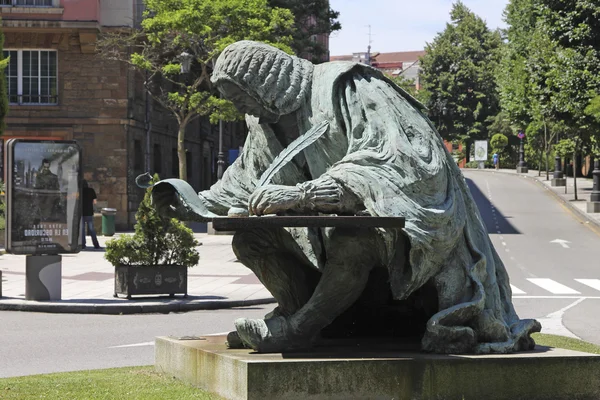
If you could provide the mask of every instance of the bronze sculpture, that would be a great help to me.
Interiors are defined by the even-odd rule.
[[[241,231],[234,236],[233,247],[238,259],[252,270],[280,304],[272,313],[261,320],[236,320],[236,332],[229,336],[232,345],[246,345],[260,352],[277,352],[310,347],[321,335],[342,336],[362,323],[368,329],[395,330],[410,325],[421,338],[422,350],[443,353],[504,353],[534,348],[530,334],[542,328],[536,320],[520,320],[514,310],[507,272],[491,243],[482,220],[461,173],[429,120],[421,112],[421,105],[374,68],[349,62],[334,62],[316,65],[261,43],[243,41],[228,46],[217,60],[211,82],[246,116],[249,132],[242,154],[226,171],[222,180],[196,196],[188,185],[178,180],[162,180],[153,190],[155,203],[161,211],[183,219],[206,220],[242,208],[254,215],[285,213],[301,215],[328,214],[344,215],[399,216],[407,218],[404,229],[381,229],[295,228]],[[288,150],[290,160],[272,177],[272,184],[259,185],[261,176],[284,149],[313,134],[316,142],[296,152]],[[388,319],[401,321],[390,327],[376,322]]]

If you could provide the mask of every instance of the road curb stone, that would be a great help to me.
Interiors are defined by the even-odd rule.
[[[39,302],[23,300],[18,300],[12,301],[4,299],[0,299],[0,311],[20,311],[54,313],[95,314],[117,315],[124,314],[165,313],[223,309],[276,303],[273,297],[247,300],[215,301],[187,301],[183,300],[162,304],[154,302],[127,304],[106,304],[92,303],[88,304],[78,303],[65,304],[56,302]]]

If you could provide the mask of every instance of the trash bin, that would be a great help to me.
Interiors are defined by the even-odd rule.
[[[101,208],[102,220],[102,236],[113,236],[115,232],[115,217],[117,210],[113,208]]]

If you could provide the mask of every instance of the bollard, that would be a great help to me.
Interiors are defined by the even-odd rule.
[[[117,210],[113,208],[101,208],[102,220],[102,236],[113,236],[115,232],[115,215]]]

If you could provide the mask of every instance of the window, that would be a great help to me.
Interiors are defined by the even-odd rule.
[[[192,165],[192,154],[190,151],[186,151],[186,166],[187,180],[190,181],[192,177],[192,170],[193,172]]]
[[[143,171],[143,158],[142,145],[140,140],[135,139],[134,142],[134,169],[135,173]]]
[[[53,0],[0,0],[0,5],[19,6],[52,6],[53,4]]]
[[[154,152],[154,172],[158,174],[162,173],[161,168],[162,163],[161,150],[161,146],[158,144],[154,144],[153,148]]]
[[[56,51],[50,50],[4,50],[4,57],[10,57],[10,62],[7,68],[6,74],[9,100],[10,104],[57,104],[57,55]]]
[[[172,148],[171,160],[172,162],[171,175],[177,177],[179,176],[179,162],[177,148]]]

